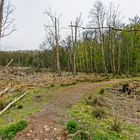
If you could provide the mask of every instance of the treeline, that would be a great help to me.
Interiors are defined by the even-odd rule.
[[[50,25],[45,25],[46,38],[43,42],[40,47],[44,50],[52,50],[53,66],[56,68],[58,75],[61,75],[61,70],[65,68],[70,71],[72,71],[74,75],[78,72],[84,72],[105,73],[103,74],[111,73],[115,75],[118,74],[134,74],[140,72],[140,17],[136,16],[134,18],[130,18],[128,23],[122,23],[122,20],[118,6],[116,6],[111,2],[109,6],[105,6],[101,1],[96,1],[91,9],[89,13],[90,20],[87,27],[83,27],[81,23],[81,15],[71,22],[69,26],[70,28],[70,32],[66,39],[61,39],[61,33],[60,20],[58,15],[58,19],[55,14],[53,14],[51,10],[46,11],[46,14],[50,20]]]
[[[12,59],[14,60],[12,64],[11,62],[11,66],[18,67],[38,67],[42,66],[41,61],[41,59],[43,52],[39,51],[0,51],[0,65],[3,66],[7,65],[10,60]]]
[[[68,71],[73,73],[75,76],[77,72],[96,73],[102,73],[106,74],[110,73],[116,75],[124,74],[128,75],[132,74],[136,74],[140,72],[140,17],[136,16],[134,18],[130,18],[127,24],[122,23],[119,8],[112,3],[107,7],[100,1],[96,1],[91,9],[89,13],[90,20],[87,27],[82,27],[81,20],[81,15],[76,18],[77,19],[70,23],[68,31],[69,35],[64,39],[61,38],[61,34],[60,19],[58,15],[58,19],[51,11],[45,11],[46,15],[50,20],[50,25],[45,26],[46,37],[44,41],[40,44],[40,51],[26,51],[4,52],[0,52],[0,65],[6,65],[10,59],[14,59],[13,66],[44,68],[48,69],[50,71],[56,72],[60,77],[62,71]]]

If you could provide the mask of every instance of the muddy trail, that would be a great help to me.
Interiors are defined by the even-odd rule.
[[[62,89],[57,90],[52,93],[51,92],[52,96],[47,106],[40,112],[36,114],[29,118],[29,126],[22,132],[18,133],[14,140],[68,140],[71,138],[67,138],[67,133],[63,127],[63,126],[59,124],[63,121],[65,122],[69,119],[69,115],[68,117],[67,112],[70,108],[84,97],[91,94],[92,93],[98,89],[110,85],[114,85],[118,84],[118,83],[123,80],[117,79],[119,80],[113,80],[101,82],[93,83],[83,83],[72,86],[62,88]]]

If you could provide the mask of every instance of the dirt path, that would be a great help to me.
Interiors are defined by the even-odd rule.
[[[113,85],[118,83],[122,80],[110,80],[112,81],[108,81],[97,83],[83,83],[75,85],[76,86],[65,87],[62,89],[56,90],[56,91],[52,93],[52,95],[51,99],[46,107],[46,108],[39,113],[36,114],[29,119],[29,125],[27,129],[22,132],[21,132],[16,136],[15,140],[66,140],[66,135],[67,135],[64,128],[60,125],[58,125],[62,120],[64,121],[68,119],[68,116],[65,115],[68,113],[66,113],[69,109],[69,108],[78,102],[82,98],[88,95],[92,92],[93,93],[96,89],[101,88],[107,85]]]

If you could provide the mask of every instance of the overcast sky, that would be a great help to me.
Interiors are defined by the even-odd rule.
[[[16,9],[15,9],[13,17],[15,18],[15,22],[17,31],[16,31],[11,35],[10,36],[3,39],[2,40],[2,48],[6,50],[17,50],[21,49],[26,50],[32,49],[31,50],[39,48],[39,44],[43,39],[45,35],[45,33],[43,27],[46,22],[47,24],[47,19],[43,12],[46,9],[50,8],[54,11],[59,15],[61,14],[61,24],[66,27],[68,26],[71,20],[72,20],[82,12],[82,17],[85,24],[89,21],[88,16],[89,11],[96,0],[11,0],[11,4],[13,4],[14,5]],[[112,0],[116,5],[120,5],[120,9],[122,17],[124,17],[124,21],[126,21],[129,17],[133,17],[137,14],[139,17],[140,15],[140,0]],[[102,2],[106,5],[107,5],[111,2],[108,0],[102,0]]]

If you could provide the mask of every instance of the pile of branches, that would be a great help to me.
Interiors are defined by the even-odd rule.
[[[136,90],[138,87],[137,83],[135,81],[131,81],[131,82],[124,83],[119,85],[118,87],[112,88],[107,88],[108,91],[112,93],[118,93],[128,95],[135,95],[136,94]]]

